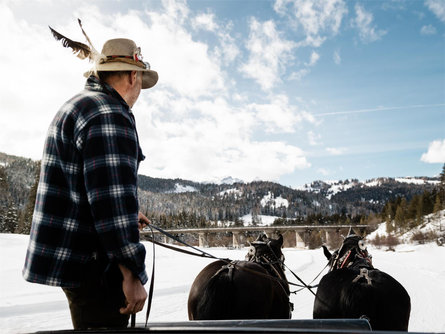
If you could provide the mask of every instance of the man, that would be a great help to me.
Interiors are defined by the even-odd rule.
[[[158,79],[158,74],[142,61],[140,50],[133,41],[126,39],[114,39],[106,42],[83,91],[65,103],[56,115],[49,128],[43,154],[40,177],[28,249],[23,274],[26,281],[61,287],[67,296],[74,328],[81,329],[104,327],[127,327],[129,315],[141,311],[147,296],[143,285],[148,280],[145,268],[145,248],[139,241],[138,224],[149,224],[148,219],[139,212],[137,193],[137,172],[139,164],[144,158],[139,143],[132,108],[138,98],[140,91],[154,86]]]

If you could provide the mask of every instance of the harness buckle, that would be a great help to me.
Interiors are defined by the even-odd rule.
[[[364,278],[366,280],[368,285],[372,285],[372,280],[369,276],[368,273],[369,273],[367,268],[360,268],[360,273],[356,276],[352,282],[354,283],[358,281],[362,278]]]

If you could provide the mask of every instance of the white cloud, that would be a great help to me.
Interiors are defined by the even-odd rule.
[[[148,159],[141,164],[140,173],[157,177],[178,177],[200,181],[217,181],[228,175],[250,181],[256,178],[271,180],[278,180],[281,175],[289,173],[299,168],[306,168],[310,165],[303,151],[297,147],[283,142],[257,141],[252,140],[253,127],[258,126],[263,127],[266,120],[262,120],[249,108],[235,108],[227,102],[224,98],[193,100],[184,97],[180,99],[172,98],[171,94],[160,91],[153,94],[149,102],[143,101],[136,112],[138,128],[141,139],[141,145]],[[149,113],[138,112],[152,108]]]
[[[425,3],[425,4],[441,21],[445,23],[445,1],[441,0],[426,0]]]
[[[261,126],[265,128],[266,132],[277,133],[285,132],[290,133],[295,131],[295,126],[303,121],[306,121],[313,124],[315,121],[311,114],[303,111],[299,111],[297,107],[289,104],[288,96],[281,94],[269,96],[270,103],[262,104],[253,103],[248,105],[248,109],[256,113],[256,118],[262,122]]]
[[[344,154],[347,149],[342,147],[339,148],[327,147],[326,150],[329,154],[334,155],[340,155]]]
[[[211,32],[215,34],[219,40],[220,45],[215,47],[215,49],[213,53],[220,63],[229,63],[233,62],[240,52],[239,49],[235,43],[235,39],[231,35],[232,22],[225,23],[224,28],[216,22],[216,18],[214,13],[204,13],[198,15],[191,20],[192,26],[195,30],[203,30]]]
[[[310,66],[314,66],[317,62],[319,60],[320,56],[317,52],[313,51],[311,54],[309,63],[306,65]]]
[[[140,173],[158,177],[180,177],[200,181],[220,179],[228,175],[246,180],[258,178],[265,180],[277,180],[284,174],[292,173],[295,169],[310,167],[303,151],[299,147],[280,141],[258,140],[264,132],[266,121],[275,133],[290,131],[298,122],[314,120],[311,115],[293,106],[283,96],[271,96],[267,105],[254,110],[249,105],[249,95],[237,89],[235,79],[227,78],[224,69],[228,61],[233,61],[239,52],[231,33],[231,23],[223,25],[212,16],[196,18],[185,2],[163,1],[164,6],[156,10],[105,13],[95,5],[81,6],[74,12],[74,17],[81,17],[86,30],[98,50],[107,39],[118,37],[129,37],[141,46],[144,57],[159,74],[159,83],[152,89],[142,92],[134,108],[141,145],[147,158],[141,165]],[[0,70],[5,77],[16,78],[1,86],[0,97],[2,104],[0,111],[0,151],[40,160],[46,131],[52,118],[62,103],[82,89],[85,79],[81,74],[92,65],[78,59],[54,40],[45,24],[33,24],[18,18],[8,5],[0,2],[0,43],[17,52],[5,52],[1,54]],[[294,43],[280,39],[272,21],[255,26],[252,35],[256,34],[267,50],[263,52],[256,51],[253,39],[250,48],[264,68],[271,68],[270,82],[278,81],[278,73],[288,60]],[[69,37],[85,42],[71,11],[68,18],[59,20],[54,28]],[[211,45],[197,40],[191,27],[194,21],[200,28],[206,27],[210,31],[215,27],[216,44]],[[278,111],[291,125],[285,124],[277,117],[271,117],[266,110],[276,102],[281,107]],[[32,61],[26,60],[32,54]]]
[[[311,70],[309,69],[312,67],[317,63],[320,57],[320,56],[317,52],[313,51],[310,57],[309,62],[305,63],[303,68],[297,71],[293,72],[289,75],[289,80],[295,80],[299,81],[305,76],[309,74]]]
[[[88,62],[83,62],[77,58],[68,50],[61,47],[59,43],[54,40],[47,26],[38,26],[16,18],[14,12],[4,3],[0,3],[0,44],[4,46],[0,59],[0,70],[4,78],[10,78],[1,85],[0,94],[1,107],[0,112],[0,150],[5,152],[37,159],[41,158],[45,135],[51,120],[57,109],[69,98],[82,88],[85,80],[81,74],[89,68]]]
[[[364,9],[364,7],[357,3],[355,6],[356,17],[353,21],[352,25],[359,30],[359,35],[361,40],[366,43],[369,42],[373,42],[378,40],[387,33],[386,31],[377,29],[373,24],[373,15],[369,12]]]
[[[337,51],[335,51],[333,55],[333,59],[335,63],[335,64],[340,65],[341,63],[341,57],[339,52]]]
[[[201,14],[192,19],[192,26],[196,29],[201,29],[213,32],[217,29],[218,29],[218,25],[215,22],[215,15],[212,13],[204,13],[206,14]]]
[[[263,90],[268,91],[273,88],[276,83],[280,81],[280,75],[285,66],[292,58],[292,51],[296,45],[294,42],[283,39],[277,30],[274,21],[267,21],[262,23],[253,18],[250,20],[250,30],[249,39],[246,46],[249,51],[249,56],[247,63],[241,64],[240,71],[246,76],[255,80]]]
[[[179,23],[180,24],[184,23],[186,19],[189,15],[190,11],[187,5],[186,0],[162,0],[162,4],[166,14],[170,19],[175,21]]]
[[[339,31],[343,17],[347,14],[347,8],[344,0],[277,0],[274,5],[274,9],[277,13],[290,19],[293,24],[297,27],[301,26],[306,34],[306,43],[315,47],[319,47],[323,43],[324,39],[323,34],[336,35]]]
[[[293,80],[300,81],[304,77],[310,73],[310,70],[308,68],[304,68],[294,72],[292,72],[289,77],[289,80]]]
[[[421,156],[421,161],[428,163],[445,163],[445,139],[441,140],[436,140],[430,143],[428,149],[428,151]]]
[[[436,34],[437,31],[435,27],[431,25],[426,25],[421,27],[420,33],[423,35],[432,35]]]
[[[309,131],[307,134],[308,136],[308,140],[310,145],[313,146],[320,145],[321,135],[319,134],[314,133],[313,131]]]
[[[225,93],[226,87],[224,83],[226,80],[217,60],[211,57],[208,45],[204,43],[195,41],[190,33],[185,27],[179,24],[184,20],[177,16],[185,10],[179,11],[169,8],[176,16],[170,16],[166,13],[149,12],[148,15],[152,24],[141,29],[139,33],[140,40],[147,40],[146,36],[150,36],[150,44],[152,51],[149,59],[152,59],[153,66],[159,73],[159,85],[173,89],[180,94],[195,98],[212,95],[217,92],[221,93]],[[141,50],[150,50],[149,46]],[[133,27],[130,23],[129,27]]]

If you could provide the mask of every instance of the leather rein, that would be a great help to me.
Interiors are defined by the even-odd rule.
[[[213,255],[191,245],[169,233],[157,226],[150,224],[148,226],[151,232],[151,237],[147,240],[153,243],[153,249],[152,272],[149,291],[147,299],[147,307],[145,323],[145,327],[147,327],[149,316],[151,309],[154,286],[155,262],[155,245],[156,245],[190,255],[224,261],[229,265],[233,261],[227,258],[220,258]],[[303,288],[307,288],[315,297],[315,293],[311,290],[317,286],[308,285],[301,279],[285,264],[283,260],[277,257],[269,244],[267,244],[271,252],[275,257],[275,259],[271,259],[263,256],[260,258],[264,258],[264,262],[260,261],[252,261],[260,264],[264,263],[269,265],[275,275],[269,275],[257,272],[247,268],[240,268],[240,269],[253,272],[257,275],[265,276],[271,279],[277,280],[284,289],[283,284],[286,284]],[[196,251],[196,252],[189,251],[173,246],[155,240],[153,229],[158,231],[168,237]],[[288,268],[289,272],[302,284],[298,284],[287,281],[286,277],[283,278],[284,268]],[[134,328],[136,323],[136,314],[131,314],[131,328]],[[275,267],[278,263],[282,273]],[[290,294],[286,292],[288,296]]]

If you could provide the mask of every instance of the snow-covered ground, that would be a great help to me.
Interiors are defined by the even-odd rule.
[[[28,240],[28,236],[22,235],[0,234],[0,295],[0,327],[2,333],[27,333],[42,330],[59,330],[72,328],[67,303],[61,289],[28,283],[22,279],[21,272]],[[394,252],[387,252],[382,249],[367,248],[372,253],[375,266],[391,275],[404,285],[411,297],[412,309],[409,330],[426,332],[445,331],[445,318],[442,313],[445,303],[445,247],[440,247],[435,244],[417,245],[399,245]],[[150,321],[187,321],[187,303],[188,292],[193,280],[198,273],[210,260],[179,253],[156,246],[156,280]],[[301,250],[285,248],[286,265],[308,283],[316,276],[325,265],[326,261],[321,250]],[[293,319],[311,319],[314,298],[308,291],[301,291],[290,296],[294,306]],[[237,259],[243,259],[248,249],[230,250],[219,248],[205,249],[216,256]],[[147,254],[147,266],[150,272],[152,245],[146,242]],[[145,310],[137,318],[137,322],[143,322]],[[289,281],[297,282],[290,273],[287,273]]]

